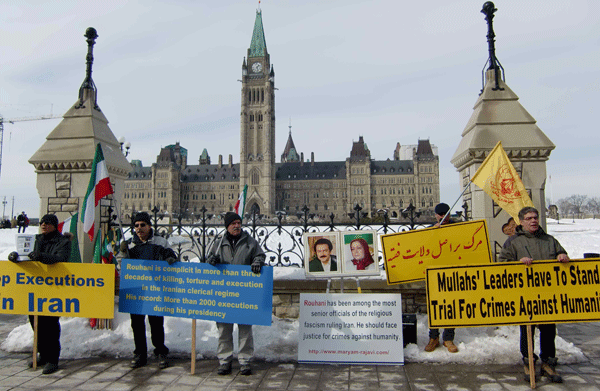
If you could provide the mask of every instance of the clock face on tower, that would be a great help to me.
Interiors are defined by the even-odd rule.
[[[262,70],[262,64],[260,62],[256,62],[252,64],[252,71],[255,73],[260,73]]]

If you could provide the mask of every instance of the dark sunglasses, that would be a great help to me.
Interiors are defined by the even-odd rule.
[[[144,223],[137,223],[133,226],[137,228],[138,227],[144,227],[148,224]]]

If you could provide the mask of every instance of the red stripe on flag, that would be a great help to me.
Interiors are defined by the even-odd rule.
[[[101,199],[113,193],[112,184],[111,186],[110,178],[107,177],[102,179],[96,184],[95,189],[95,206],[97,206],[100,200]]]

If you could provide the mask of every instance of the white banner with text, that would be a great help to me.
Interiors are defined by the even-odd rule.
[[[400,365],[404,364],[402,324],[401,294],[300,294],[300,305],[298,361],[306,363],[355,363],[387,365]]]

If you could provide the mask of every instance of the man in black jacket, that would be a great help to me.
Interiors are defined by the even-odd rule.
[[[70,239],[62,234],[57,230],[58,226],[58,218],[52,214],[47,214],[40,219],[40,228],[41,234],[36,235],[34,245],[34,249],[27,255],[31,260],[49,265],[59,262],[68,262],[71,250],[71,246]],[[57,371],[61,347],[60,342],[61,327],[60,326],[59,317],[52,316],[38,315],[38,334],[37,349],[39,353],[38,365],[45,365],[41,373],[48,374]],[[14,262],[18,260],[18,253],[12,252],[8,258]],[[34,316],[30,314],[29,318],[32,329],[34,324]],[[33,367],[33,363],[31,361],[28,366]]]
[[[437,222],[433,227],[440,227],[440,226],[453,223],[451,222],[449,215],[450,206],[445,203],[441,203],[435,206],[434,212]],[[455,330],[454,328],[445,328],[443,334],[443,346],[447,348],[450,353],[454,353],[458,352],[458,347],[454,344]],[[429,330],[429,335],[430,339],[424,350],[427,352],[431,352],[440,346],[439,338],[440,334],[439,329],[433,328]]]
[[[121,247],[124,258],[148,260],[162,260],[172,264],[177,261],[177,256],[173,250],[169,248],[168,242],[164,237],[154,235],[149,214],[145,212],[140,212],[135,215],[133,220],[134,228],[134,234],[132,240],[128,242],[122,242]],[[134,357],[130,364],[130,368],[138,368],[147,364],[147,347],[145,321],[145,315],[141,314],[130,314],[135,346]],[[148,319],[151,331],[151,339],[155,348],[154,353],[159,359],[159,368],[164,370],[168,365],[167,357],[169,350],[164,343],[165,338],[164,327],[164,316],[158,316],[148,315]]]

